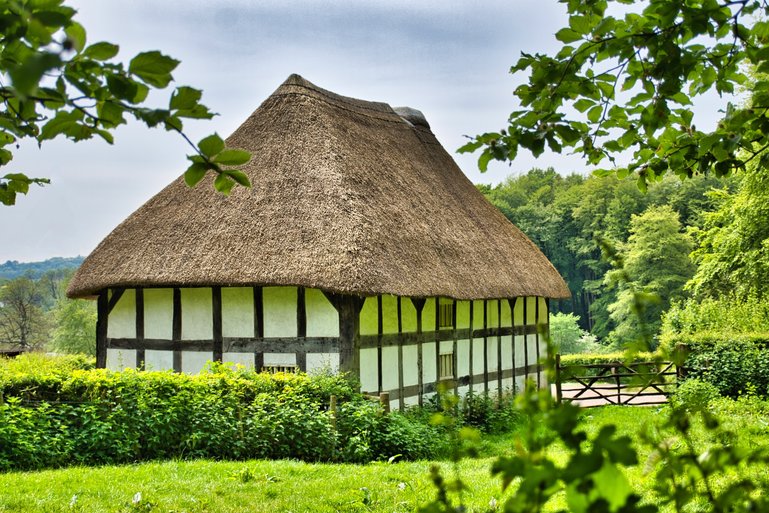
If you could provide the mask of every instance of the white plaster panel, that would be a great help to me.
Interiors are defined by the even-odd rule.
[[[209,362],[213,360],[213,353],[209,352],[189,351],[182,351],[181,358],[182,372],[190,374],[196,374],[201,372]]]
[[[308,337],[339,337],[339,325],[338,314],[336,310],[321,291],[317,289],[305,289],[306,319],[306,333]]]
[[[263,353],[263,362],[265,366],[285,366],[296,365],[296,357],[295,353]]]
[[[406,407],[415,406],[419,403],[417,394],[413,396],[408,396],[404,398],[404,403]]]
[[[423,383],[436,382],[436,374],[437,364],[435,356],[435,342],[423,343]]]
[[[144,289],[144,302],[145,338],[171,340],[173,329],[173,289]]]
[[[501,339],[502,349],[501,353],[502,357],[502,370],[511,369],[513,364],[512,359],[512,336],[503,336]]]
[[[483,306],[484,302],[481,300],[476,300],[472,302],[473,314],[473,326],[472,326],[474,330],[481,329],[484,327],[484,321]]]
[[[405,332],[416,332],[417,326],[417,321],[416,310],[410,298],[402,297],[401,300],[401,309],[402,331]]]
[[[390,295],[382,295],[382,302],[383,324],[383,334],[393,334],[398,333],[397,300],[397,297]]]
[[[418,384],[418,368],[417,364],[418,352],[418,345],[407,345],[403,347],[403,366],[404,386],[414,385]]]
[[[378,335],[378,300],[376,296],[365,298],[363,306],[359,315],[360,321],[360,335]]]
[[[135,289],[126,289],[123,294],[110,313],[108,319],[108,338],[136,338],[136,316],[135,293]]]
[[[487,350],[488,360],[488,372],[497,371],[497,361],[498,363],[497,350],[498,342],[496,337],[489,337],[488,340]]]
[[[537,356],[537,335],[526,335],[527,342],[528,348],[528,365],[536,364],[538,359]]]
[[[212,291],[210,288],[181,288],[181,295],[182,326],[181,337],[182,340],[213,340],[213,324]],[[196,374],[200,370],[192,372]]]
[[[382,347],[382,384],[383,390],[392,390],[398,388],[398,347]]]
[[[245,353],[229,352],[225,352],[222,356],[222,361],[225,363],[232,363],[236,365],[241,365],[247,369],[253,369],[255,366],[255,357],[253,353]]]
[[[472,341],[473,353],[473,374],[475,375],[482,374],[484,369],[484,358],[483,354],[484,348],[483,339],[475,339]]]
[[[476,393],[483,393],[485,389],[484,386],[485,385],[481,382],[476,382],[473,386],[473,392]]]
[[[461,397],[465,397],[469,391],[470,389],[469,385],[464,385],[466,386],[459,386],[457,389],[457,394]]]
[[[435,306],[436,298],[427,298],[424,307],[422,311],[422,326],[423,332],[436,331],[436,313]]]
[[[516,376],[516,392],[519,393],[523,392],[525,390],[526,378],[524,375],[519,375],[521,376]]]
[[[319,373],[323,373],[327,371],[334,373],[339,372],[339,353],[308,353],[306,356],[307,372],[315,374]]]
[[[514,313],[513,317],[515,326],[521,326],[525,323],[523,315],[523,307],[525,300],[522,296],[514,299]]]
[[[456,355],[457,372],[458,376],[465,376],[469,374],[469,360],[470,340],[459,340],[457,343],[457,357]]]
[[[440,354],[448,354],[453,352],[453,341],[449,340],[447,341],[440,341],[439,355]]]
[[[456,301],[456,321],[457,329],[468,329],[469,327],[470,301]]]
[[[236,337],[251,338],[255,336],[254,309],[254,293],[252,288],[242,287],[224,287],[221,289],[222,301],[222,337]],[[253,357],[251,365],[253,367]]]
[[[136,367],[136,350],[117,349],[107,348],[107,355],[106,368],[115,371],[121,371],[127,368],[131,368],[132,369]]]
[[[502,315],[501,320],[501,325],[504,327],[508,327],[512,326],[512,314],[509,301],[505,299],[500,300],[501,304],[501,311]]]
[[[512,378],[504,378],[502,381],[502,390],[503,394],[508,394],[512,392],[513,382]]]
[[[487,300],[487,328],[494,328],[498,327],[499,318],[498,305],[498,300]]]
[[[361,392],[377,392],[378,386],[378,375],[377,352],[377,348],[360,349],[360,372]]]
[[[549,319],[548,307],[546,299],[542,297],[538,297],[537,300],[539,303],[539,324],[547,324]]]
[[[151,371],[160,371],[173,369],[173,351],[153,350],[145,350],[145,369]],[[145,306],[146,308],[146,301]]]
[[[297,337],[297,289],[294,287],[263,287],[263,305],[264,337]]]
[[[536,297],[526,297],[526,324],[531,325],[536,324]]]
[[[525,362],[525,348],[524,350],[525,342],[525,336],[518,335],[514,337],[515,339],[515,364],[516,368],[524,367]]]

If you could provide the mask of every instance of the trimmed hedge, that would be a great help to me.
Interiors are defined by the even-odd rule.
[[[0,407],[0,470],[35,469],[80,464],[114,464],[164,458],[206,458],[219,459],[294,458],[309,461],[365,461],[388,458],[399,453],[404,458],[433,458],[443,450],[447,436],[436,428],[408,416],[397,413],[383,415],[378,404],[369,402],[356,392],[356,386],[340,375],[266,374],[243,370],[229,370],[220,365],[198,375],[152,372],[63,369],[70,364],[59,363],[26,372],[5,364],[0,372],[0,387],[4,400]],[[330,395],[336,395],[339,406],[336,420],[328,409]]]

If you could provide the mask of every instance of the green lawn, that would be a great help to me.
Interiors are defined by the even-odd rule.
[[[160,512],[337,512],[388,512],[411,511],[434,498],[434,489],[429,478],[430,462],[373,463],[365,465],[310,464],[293,461],[216,462],[212,461],[169,461],[125,466],[82,467],[34,472],[0,474],[0,512],[73,512],[155,511]],[[499,480],[490,477],[489,469],[496,456],[512,450],[515,434],[485,437],[480,458],[461,462],[459,472],[470,488],[465,497],[468,511],[488,511],[492,497],[501,505],[507,496],[501,494]],[[635,434],[641,425],[660,416],[658,408],[606,407],[585,411],[587,431],[594,432],[608,422],[616,424],[620,433]],[[647,450],[640,448],[640,466],[628,470],[628,477],[643,490],[654,477],[643,472]],[[447,474],[451,472],[451,463],[438,462]],[[142,493],[139,504],[131,504],[136,493]],[[756,435],[756,441],[767,443],[766,435]]]

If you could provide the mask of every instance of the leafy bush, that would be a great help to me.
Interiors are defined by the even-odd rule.
[[[708,409],[711,403],[720,396],[719,390],[712,383],[699,379],[694,378],[686,380],[678,386],[675,392],[671,397],[671,403],[677,407],[684,408],[688,411],[693,412],[699,412]]]
[[[445,449],[446,435],[417,415],[383,414],[378,403],[370,402],[354,390],[358,387],[340,375],[268,374],[216,365],[199,375],[133,371],[113,372],[102,369],[86,369],[93,363],[81,357],[57,359],[32,357],[1,367],[0,390],[5,400],[0,406],[0,470],[45,468],[74,464],[111,464],[163,458],[212,458],[216,459],[293,458],[309,461],[340,461],[363,462],[399,455],[407,459],[435,457]],[[339,406],[335,417],[328,407],[331,395],[336,396]]]
[[[598,352],[604,347],[597,343],[597,338],[581,328],[578,324],[580,317],[572,313],[556,313],[550,315],[549,320],[551,342],[559,354],[572,354],[583,353]]]
[[[461,421],[464,425],[476,428],[483,432],[490,433],[500,433],[509,432],[522,421],[521,415],[514,406],[514,394],[506,394],[499,400],[491,397],[486,393],[476,393],[471,391],[461,400],[459,413]]]
[[[712,383],[723,396],[736,397],[750,390],[754,390],[761,395],[766,395],[769,390],[769,351],[764,344],[764,339],[755,340],[747,338],[723,339],[715,341],[711,339],[701,339],[698,343],[689,345],[685,364],[689,375]]]

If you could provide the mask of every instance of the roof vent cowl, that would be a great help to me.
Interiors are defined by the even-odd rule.
[[[420,126],[425,128],[430,129],[430,126],[422,112],[416,109],[408,107],[395,107],[393,110],[403,119],[411,124],[415,126]]]

